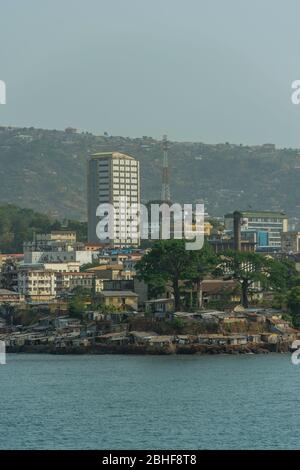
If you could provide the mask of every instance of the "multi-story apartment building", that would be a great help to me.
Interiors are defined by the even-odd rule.
[[[23,244],[24,253],[32,251],[59,251],[57,250],[67,251],[74,248],[77,243],[76,236],[76,232],[72,231],[63,230],[61,231],[53,231],[49,233],[41,234],[36,234],[33,240],[25,242]],[[82,243],[77,245],[83,245]]]
[[[63,263],[78,262],[80,265],[92,263],[93,261],[93,251],[82,250],[78,251],[73,249],[72,251],[26,251],[24,254],[24,263],[28,264],[49,263]]]
[[[96,285],[95,281],[95,277],[93,273],[81,272],[60,272],[56,274],[57,290],[57,294],[66,292],[71,291],[78,287],[85,289],[91,290],[95,290]]]
[[[288,228],[288,219],[285,213],[281,212],[265,211],[240,211],[242,223],[241,228],[243,239],[247,240],[251,234],[253,234],[254,240],[258,249],[264,249],[281,250],[281,239],[282,233],[287,232]],[[228,230],[233,231],[233,214],[227,214],[225,217],[225,229]]]
[[[53,299],[59,291],[61,277],[59,276],[63,273],[68,273],[69,276],[79,274],[80,268],[80,262],[68,262],[66,263],[59,263],[29,264],[24,264],[20,266],[17,272],[17,288],[18,292],[33,300],[41,301],[45,301]]]
[[[41,301],[47,301],[55,298],[56,294],[56,273],[53,271],[42,269],[23,269],[21,268],[18,273],[18,292],[23,295],[32,300]]]
[[[65,263],[53,262],[45,263],[41,266],[46,270],[57,272],[71,272],[76,273],[80,271],[80,262],[76,261],[72,262],[63,262]]]
[[[87,250],[84,243],[77,242],[76,237],[76,232],[72,231],[52,231],[51,233],[35,235],[34,240],[29,242],[24,242],[23,246],[24,254],[24,263],[28,264],[47,263],[52,262],[59,263],[75,261],[80,263],[80,265],[92,263],[93,259],[98,254],[90,250]]]
[[[286,253],[299,253],[300,251],[300,232],[296,231],[291,231],[283,233],[282,234],[282,251]]]
[[[60,230],[56,231],[51,231],[50,233],[44,234],[37,234],[36,237],[37,242],[47,241],[58,242],[64,242],[75,243],[77,238],[76,236],[76,232],[75,231],[65,230]]]
[[[0,289],[0,305],[4,304],[17,305],[22,304],[25,300],[25,296],[17,292],[5,289]]]
[[[91,155],[88,161],[88,175],[87,179],[88,199],[88,241],[91,243],[106,243],[113,247],[139,246],[139,224],[133,227],[130,208],[133,204],[139,206],[140,200],[140,189],[139,162],[133,157],[117,152],[108,152],[106,153],[98,153]],[[97,227],[100,221],[103,223],[105,215],[97,215],[97,210],[100,204],[110,204],[114,207],[113,223],[105,227],[107,230],[107,236],[104,232],[99,238],[99,229],[97,234]]]

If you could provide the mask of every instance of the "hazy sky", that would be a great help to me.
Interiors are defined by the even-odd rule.
[[[7,86],[7,105],[0,105],[0,124],[61,129],[70,126],[100,134],[106,131],[114,135],[133,136],[149,135],[159,137],[166,132],[172,140],[190,140],[208,142],[258,143],[273,142],[281,146],[300,146],[300,105],[296,106],[291,103],[291,82],[300,78],[300,0],[32,0],[0,0],[0,79],[5,81]]]

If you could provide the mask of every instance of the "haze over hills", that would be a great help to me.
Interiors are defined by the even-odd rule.
[[[86,161],[89,153],[97,151],[120,151],[134,156],[141,162],[141,194],[143,202],[160,198],[162,157],[161,142],[150,137],[134,138],[101,135],[97,136],[88,133],[84,133],[28,128],[14,128],[0,127],[0,203],[11,203],[38,211],[55,217],[86,220]],[[171,189],[172,200],[180,203],[205,202],[206,211],[213,216],[219,216],[234,209],[256,209],[285,210],[291,218],[300,219],[300,154],[298,149],[277,149],[272,145],[255,146],[232,145],[228,143],[213,145],[201,143],[181,142],[170,142],[169,156]]]

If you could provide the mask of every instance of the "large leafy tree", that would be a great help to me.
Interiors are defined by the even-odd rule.
[[[69,313],[71,317],[78,318],[82,318],[86,308],[86,305],[83,299],[77,296],[73,298],[69,304]]]
[[[209,244],[206,242],[201,250],[194,251],[192,256],[193,258],[190,267],[188,275],[192,282],[196,284],[197,296],[197,307],[201,309],[203,304],[202,295],[202,282],[215,270],[218,263],[218,259],[216,255]]]
[[[152,249],[138,262],[136,267],[139,278],[144,280],[147,283],[160,289],[165,288],[167,283],[171,284],[173,290],[175,306],[175,310],[180,310],[181,306],[180,286],[180,282],[192,278],[196,271],[196,258],[195,251],[186,250],[185,241],[173,239],[171,240],[161,240],[154,243]]]
[[[287,304],[293,318],[293,322],[296,327],[300,327],[300,286],[296,286],[291,289],[291,290],[287,296]]]
[[[137,270],[140,278],[144,279],[148,284],[153,295],[161,294],[165,289],[167,282],[172,285],[175,303],[175,309],[179,310],[181,306],[180,297],[180,283],[184,283],[197,286],[197,307],[202,308],[202,290],[201,285],[203,281],[216,267],[218,259],[209,245],[205,243],[201,250],[186,250],[185,240],[165,240],[155,242],[150,252],[144,256],[137,266]]]
[[[0,311],[4,314],[5,318],[9,321],[11,326],[14,324],[14,318],[16,311],[16,306],[8,302],[4,302],[1,306],[1,307]]]
[[[290,289],[291,289],[295,286],[300,284],[300,279],[299,274],[296,269],[295,262],[289,259],[277,260],[273,259],[271,263],[270,277],[269,280],[272,286],[273,290],[282,295],[286,295]]]
[[[272,259],[257,253],[247,252],[228,251],[220,255],[220,262],[218,269],[219,274],[230,279],[234,279],[238,281],[241,287],[242,299],[242,304],[246,309],[249,305],[249,293],[254,284],[259,282],[262,289],[268,286],[271,287],[278,282],[279,271],[280,265],[276,264]],[[272,276],[273,267],[277,269],[276,276],[273,271],[273,279]]]
[[[0,205],[0,252],[11,253],[21,252],[23,248],[23,242],[32,240],[35,233],[44,233],[53,230],[60,230],[64,229],[77,231],[77,241],[86,241],[87,224],[83,222],[79,222],[71,220],[58,221],[46,215],[34,212],[33,210],[21,208],[10,204]]]
[[[17,262],[13,259],[7,259],[3,264],[1,268],[1,272],[0,287],[1,288],[9,290],[16,290],[17,268],[18,270]]]

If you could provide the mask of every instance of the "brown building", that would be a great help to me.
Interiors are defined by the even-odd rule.
[[[117,308],[126,310],[126,309],[130,308],[137,311],[138,305],[138,296],[136,293],[129,291],[102,291],[100,295],[100,299],[101,299],[105,306],[113,306]]]
[[[0,289],[0,304],[7,303],[17,305],[15,304],[19,304],[25,301],[25,296],[17,292],[12,291],[5,289]]]
[[[209,244],[211,245],[213,249],[216,253],[235,249],[235,241],[232,239],[211,239],[213,240],[208,240]],[[241,240],[241,251],[244,252],[254,252],[255,250],[256,244],[253,242]]]

